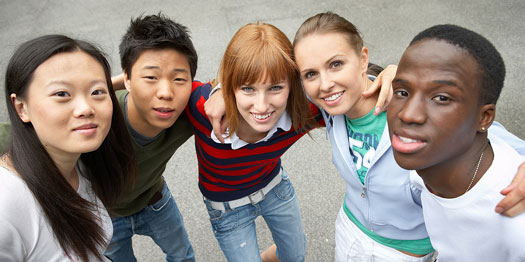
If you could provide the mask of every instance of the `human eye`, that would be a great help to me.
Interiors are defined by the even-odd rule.
[[[332,62],[329,65],[330,68],[333,69],[341,67],[343,64],[344,63],[340,60],[336,60]]]
[[[451,100],[448,96],[444,95],[437,95],[432,98],[432,100],[433,100],[439,103],[445,103],[451,101]]]
[[[395,90],[394,88],[393,94],[394,92],[394,96],[401,98],[404,97],[408,97],[409,94],[408,93],[406,90],[401,89]]]
[[[305,73],[304,72],[303,78],[308,80],[309,79],[313,78],[316,74],[316,72],[310,71]]]
[[[281,85],[274,85],[270,87],[270,91],[279,91],[283,89],[283,86]]]
[[[98,89],[94,90],[91,94],[91,95],[96,96],[104,95],[107,94],[107,91],[103,89]]]
[[[145,75],[147,76],[143,76],[143,78],[149,81],[153,81],[157,79],[157,77],[150,75]]]
[[[176,85],[183,86],[187,86],[185,85],[188,81],[188,78],[186,77],[177,77],[173,79],[174,84]]]
[[[58,91],[54,93],[53,96],[61,97],[62,98],[68,97],[71,95],[68,92],[64,91]]]
[[[242,92],[249,94],[254,92],[254,91],[253,87],[249,86],[241,86],[240,88]]]

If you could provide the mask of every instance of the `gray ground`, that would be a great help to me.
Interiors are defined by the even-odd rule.
[[[322,11],[333,11],[347,18],[359,28],[370,51],[371,61],[381,65],[397,63],[404,49],[414,35],[433,24],[452,23],[469,28],[486,36],[501,52],[507,67],[507,81],[498,104],[498,120],[519,137],[525,138],[525,121],[523,104],[525,75],[525,38],[524,29],[525,2],[521,0],[492,1],[488,0],[466,1],[445,0],[439,1],[382,1],[378,0],[360,1],[289,1],[275,0],[263,1],[249,0],[227,1],[60,1],[40,0],[16,1],[0,0],[0,42],[2,46],[0,53],[0,78],[3,79],[8,60],[17,44],[43,34],[59,33],[96,42],[106,51],[111,59],[114,74],[119,73],[118,43],[131,18],[143,14],[162,12],[190,28],[200,58],[197,79],[205,81],[214,77],[223,52],[229,40],[238,28],[247,23],[259,20],[276,25],[292,39],[300,24],[308,17]],[[332,261],[334,245],[334,221],[344,195],[344,183],[331,163],[331,152],[329,142],[325,139],[324,130],[312,131],[312,138],[304,137],[283,156],[283,164],[292,178],[300,203],[307,240],[307,261]],[[165,176],[184,217],[186,226],[198,261],[225,261],[211,230],[197,184],[197,165],[192,139],[179,149],[168,165]],[[134,240],[135,253],[139,261],[163,261],[163,255],[159,248],[148,238],[137,236]],[[263,221],[259,220],[258,225],[260,248],[264,249],[272,243],[271,236]],[[7,121],[7,114],[5,104],[0,102],[0,121]],[[3,91],[3,80],[0,85]]]

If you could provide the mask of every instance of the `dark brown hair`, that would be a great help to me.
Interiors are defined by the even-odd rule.
[[[317,33],[319,34],[328,33],[339,33],[344,35],[348,39],[350,46],[357,52],[355,53],[359,55],[363,46],[363,41],[361,36],[358,30],[352,23],[340,16],[331,12],[327,12],[323,13],[320,13],[305,20],[296,33],[294,40],[293,46],[295,47],[303,38],[309,35]]]

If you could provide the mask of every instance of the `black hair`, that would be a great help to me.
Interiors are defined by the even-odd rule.
[[[19,46],[9,61],[5,78],[5,95],[11,126],[11,138],[9,142],[7,153],[16,171],[24,181],[40,205],[54,235],[62,248],[68,256],[78,256],[83,261],[87,261],[90,253],[102,261],[98,248],[107,244],[104,238],[103,230],[98,224],[98,216],[92,212],[96,205],[80,197],[63,176],[40,141],[32,124],[23,122],[20,118],[10,98],[11,94],[15,94],[17,98],[24,99],[27,95],[35,70],[44,62],[55,55],[62,53],[83,52],[94,58],[103,67],[113,107],[111,127],[107,136],[98,149],[92,152],[81,154],[80,161],[87,167],[88,172],[82,173],[90,182],[95,193],[105,206],[109,206],[116,202],[123,191],[134,180],[136,172],[136,163],[128,132],[111,83],[110,67],[108,62],[100,50],[88,42],[77,40],[61,35],[47,35],[27,41]]]
[[[125,73],[131,78],[132,67],[142,52],[146,50],[170,48],[179,52],[185,56],[189,64],[191,73],[192,80],[194,79],[197,68],[198,57],[187,28],[181,24],[177,23],[160,13],[157,15],[140,16],[131,20],[129,28],[123,37],[119,46],[121,65]]]
[[[446,24],[442,25],[436,25],[424,30],[414,37],[409,46],[426,39],[433,39],[442,40],[458,47],[464,50],[474,58],[478,64],[480,79],[481,88],[480,93],[480,99],[483,104],[496,104],[504,84],[505,74],[505,67],[504,62],[500,54],[489,40],[475,32],[456,25]]]
[[[367,74],[370,75],[377,77],[377,76],[385,69],[380,66],[376,64],[372,63],[369,62],[368,65],[367,70]]]

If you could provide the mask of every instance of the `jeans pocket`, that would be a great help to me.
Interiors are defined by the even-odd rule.
[[[214,231],[215,235],[227,233],[234,231],[237,227],[239,222],[238,219],[238,214],[237,210],[233,210],[223,211],[215,209],[206,204],[208,213],[210,218],[210,222]]]
[[[151,205],[151,209],[155,212],[159,212],[165,207],[169,204],[172,199],[172,196],[170,192],[165,190],[163,190],[162,194],[163,194],[162,198],[158,201]]]
[[[273,190],[278,198],[285,201],[288,200],[292,199],[295,195],[294,189],[289,179],[283,179]]]

